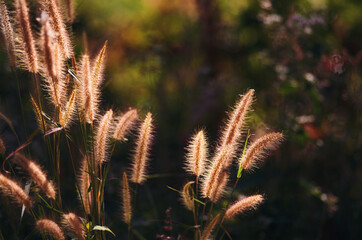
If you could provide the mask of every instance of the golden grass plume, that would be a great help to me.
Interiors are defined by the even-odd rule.
[[[191,198],[190,191],[191,190],[190,188],[194,182],[195,181],[190,181],[185,184],[181,193],[181,198],[183,203],[187,209],[192,211],[194,208],[194,201],[192,196]]]
[[[138,118],[138,113],[136,109],[131,109],[122,115],[116,118],[116,123],[114,131],[113,138],[117,140],[123,140],[125,139],[125,135],[130,131],[136,122]]]
[[[63,214],[63,223],[65,227],[73,233],[74,233],[77,239],[80,240],[84,240],[86,236],[85,229],[84,231],[84,226],[81,220],[76,214],[73,213]]]
[[[145,175],[147,164],[149,152],[150,145],[152,140],[152,128],[153,130],[152,121],[152,114],[149,112],[140,128],[138,136],[137,143],[134,156],[132,168],[132,174],[131,181],[137,183],[141,184],[145,179]]]
[[[81,166],[80,172],[78,178],[78,186],[79,188],[81,201],[84,208],[84,210],[86,214],[90,214],[90,212],[92,201],[91,194],[88,190],[91,184],[90,179],[87,157],[84,157],[82,161]]]
[[[55,199],[56,195],[56,192],[53,184],[52,181],[48,180],[46,175],[45,173],[38,164],[31,160],[30,160],[23,155],[19,153],[16,153],[14,157],[14,162],[17,164],[28,173],[31,178],[39,187],[45,194],[48,198]]]
[[[265,157],[268,150],[271,150],[276,148],[281,142],[284,138],[284,135],[281,133],[269,133],[259,138],[254,142],[252,143],[250,147],[247,148],[245,155],[240,158],[240,162],[242,169],[246,170],[250,170],[258,166],[258,162],[262,161],[264,157]]]
[[[196,175],[197,177],[201,176],[204,172],[207,159],[207,142],[204,131],[202,130],[193,136],[191,140],[187,149],[188,149],[188,153],[186,159],[186,170],[192,174]]]
[[[44,233],[45,233],[51,236],[55,239],[60,240],[65,240],[65,237],[60,227],[53,221],[49,219],[41,219],[36,222],[36,228],[39,232]]]
[[[26,208],[29,209],[32,207],[33,203],[31,199],[18,184],[14,181],[6,177],[2,174],[0,172],[0,190],[6,195],[10,197],[18,203],[21,204],[25,205]]]
[[[2,0],[0,2],[0,28],[4,36],[5,46],[7,50],[10,61],[11,64],[14,69],[16,69],[16,61],[15,48],[15,44],[14,33],[12,23],[9,17],[9,13],[5,4]]]
[[[20,38],[16,46],[16,51],[19,55],[18,59],[24,69],[30,71],[28,72],[37,73],[39,69],[38,62],[38,57],[34,39],[29,18],[29,10],[27,6],[26,0],[15,0],[16,17],[16,21],[19,33],[16,35]]]
[[[255,195],[247,197],[246,197],[238,201],[233,204],[226,210],[224,218],[227,219],[229,219],[233,217],[238,214],[242,213],[249,210],[256,209],[258,205],[260,205],[263,201],[264,199],[262,195]]]
[[[112,123],[113,113],[112,109],[110,109],[103,115],[100,121],[96,131],[95,146],[94,150],[95,152],[95,157],[100,166],[104,161],[106,161],[107,156],[108,142],[110,137],[110,133],[112,129]]]
[[[124,171],[123,175],[122,188],[122,199],[123,215],[123,219],[125,223],[130,224],[132,215],[131,200],[130,190],[128,180],[127,174]]]

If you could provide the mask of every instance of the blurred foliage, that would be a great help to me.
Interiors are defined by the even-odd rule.
[[[362,2],[355,0],[281,0],[277,1],[229,0],[77,0],[76,5],[77,20],[72,26],[77,54],[83,51],[83,32],[87,33],[89,51],[96,53],[107,39],[109,46],[103,101],[107,105],[122,109],[133,105],[144,112],[150,110],[155,114],[157,127],[152,159],[151,172],[157,174],[143,188],[144,196],[138,197],[139,208],[135,210],[135,228],[149,239],[164,232],[162,225],[165,210],[171,207],[171,216],[174,221],[174,237],[179,233],[190,237],[182,224],[192,224],[191,214],[186,213],[178,200],[178,194],[168,189],[166,185],[179,189],[186,180],[182,166],[187,141],[195,129],[205,128],[212,144],[218,137],[218,131],[226,116],[225,112],[247,88],[255,88],[257,99],[249,123],[252,133],[258,136],[272,129],[283,131],[288,139],[273,157],[268,159],[263,167],[255,173],[245,175],[236,191],[243,194],[259,192],[264,193],[267,199],[260,209],[228,223],[227,228],[235,239],[362,239],[362,187],[361,139],[362,41]],[[9,107],[17,105],[16,84],[0,81],[1,110],[21,126],[20,116],[12,115]],[[121,178],[120,168],[129,162],[129,144],[118,149],[113,157],[114,167],[110,174],[115,178]],[[7,58],[2,51],[0,60],[1,79],[10,79]],[[120,239],[127,235],[124,227],[118,229],[120,223],[113,222],[108,224]],[[111,176],[108,194],[116,199],[119,187]],[[110,200],[106,205],[110,214],[120,207],[117,200]],[[3,127],[4,135],[9,130]]]

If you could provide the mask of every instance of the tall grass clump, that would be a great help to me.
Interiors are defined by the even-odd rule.
[[[0,184],[1,196],[16,203],[11,207],[23,206],[19,223],[24,224],[31,222],[30,226],[37,230],[23,234],[30,238],[34,234],[43,238],[88,240],[93,239],[105,239],[109,234],[114,235],[111,228],[117,228],[123,223],[128,229],[127,235],[129,239],[141,237],[132,218],[137,210],[137,194],[144,196],[144,192],[138,190],[148,179],[150,156],[154,131],[154,119],[151,112],[142,113],[132,108],[122,114],[116,109],[102,107],[101,94],[107,50],[107,41],[94,57],[86,47],[84,52],[77,55],[73,49],[69,24],[74,21],[74,2],[69,0],[63,3],[53,0],[37,0],[38,10],[30,12],[27,0],[15,0],[11,13],[4,2],[0,0],[0,26],[15,79],[20,71],[31,87],[26,96],[19,94],[21,104],[32,105],[33,117],[37,123],[35,129],[23,112],[24,129],[30,129],[25,141],[18,140],[18,146],[14,149],[5,147],[8,139],[0,140],[0,156],[2,160],[2,169],[0,175]],[[257,207],[263,200],[263,195],[254,195],[234,201],[233,191],[241,175],[242,170],[249,171],[259,166],[270,150],[275,149],[283,139],[283,133],[269,133],[247,145],[249,136],[246,132],[247,115],[251,110],[255,92],[251,89],[238,100],[221,130],[221,136],[212,149],[208,144],[206,130],[201,130],[191,137],[187,151],[185,167],[187,173],[195,178],[188,181],[180,192],[183,205],[193,213],[194,239],[208,239],[212,236],[222,238],[226,232],[223,222],[238,214]],[[132,162],[125,164],[129,167],[120,171],[118,177],[110,179],[108,175],[112,162],[112,154],[118,143],[125,143],[130,133],[135,133],[132,154]],[[105,189],[110,180],[118,182],[121,207],[121,218],[124,223],[117,221],[110,226],[106,210]],[[65,204],[64,177],[70,175],[76,180],[72,190],[77,195],[78,207],[72,209]],[[227,206],[219,209],[214,208],[222,198],[226,198],[230,181],[235,181]],[[42,143],[46,152],[38,158],[32,148],[34,142]],[[231,168],[238,158],[238,176],[232,176]],[[11,122],[1,113],[1,118],[6,120],[17,139],[18,135]],[[170,230],[171,222],[167,223]]]

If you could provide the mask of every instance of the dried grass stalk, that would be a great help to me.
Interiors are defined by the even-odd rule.
[[[17,48],[17,52],[20,54],[19,59],[24,68],[25,69],[31,72],[36,73],[38,72],[38,58],[34,40],[29,19],[29,10],[27,6],[26,0],[16,0],[15,3],[17,24],[20,32],[19,36],[19,40]]]
[[[124,114],[117,118],[114,132],[113,137],[114,139],[119,140],[123,140],[125,139],[125,135],[131,130],[135,123],[138,118],[138,113],[136,109],[131,109]]]
[[[29,175],[31,178],[39,187],[45,194],[48,198],[55,199],[56,195],[56,192],[53,183],[49,180],[48,180],[46,175],[44,171],[42,170],[40,166],[33,161],[30,160],[21,154],[20,153],[16,153],[14,157],[14,162],[24,169]]]
[[[238,201],[233,204],[226,210],[224,218],[227,219],[229,219],[233,217],[238,214],[242,213],[249,210],[256,209],[258,205],[260,205],[263,201],[264,199],[262,195],[255,195],[247,197],[246,197]]]
[[[60,45],[61,52],[63,56],[64,57],[68,59],[72,57],[73,55],[73,51],[70,39],[63,20],[61,12],[58,5],[57,5],[56,1],[52,0],[44,0],[42,1],[43,7],[49,14],[52,20],[52,24],[55,31],[55,32],[59,34],[57,36],[59,45]]]
[[[91,183],[90,180],[89,170],[88,165],[87,157],[84,157],[81,167],[80,174],[78,178],[78,183],[80,194],[81,199],[84,209],[84,210],[87,215],[90,214],[91,205],[92,203],[91,192],[89,192],[89,188]]]
[[[122,189],[122,193],[123,219],[125,223],[129,225],[131,221],[132,212],[131,205],[131,198],[129,185],[127,175],[124,171],[123,176]]]
[[[65,240],[65,237],[61,229],[54,221],[47,219],[41,219],[36,222],[36,226],[37,230],[43,233],[45,233],[51,236],[55,239],[60,240]]]
[[[63,222],[66,228],[68,229],[75,234],[78,240],[84,240],[86,235],[84,230],[84,226],[81,220],[76,214],[72,213],[68,213],[63,216]]]
[[[12,24],[10,20],[8,11],[6,6],[4,2],[1,0],[0,3],[0,28],[4,36],[5,46],[7,50],[10,61],[11,64],[14,69],[16,69],[16,61],[15,48],[15,44],[13,28]]]
[[[41,113],[40,109],[32,96],[33,95],[30,95],[31,101],[36,118],[39,128],[43,134],[44,133],[47,131],[48,127],[45,121],[43,121],[42,113]]]
[[[95,157],[100,166],[105,160],[106,162],[106,157],[108,146],[108,141],[110,136],[110,132],[112,128],[112,120],[113,112],[110,108],[104,115],[101,119],[98,126],[96,135],[95,144]]]
[[[203,232],[202,233],[200,240],[208,240],[213,230],[218,222],[219,218],[220,218],[220,214],[216,215],[208,225],[207,224]]]
[[[150,145],[152,140],[152,114],[148,113],[139,131],[138,139],[137,140],[137,144],[134,156],[133,164],[132,169],[132,174],[131,181],[137,183],[142,184],[145,180],[145,175],[147,164],[149,152]]]
[[[188,210],[193,211],[194,207],[194,202],[193,197],[190,196],[190,188],[194,182],[195,181],[189,181],[189,182],[185,184],[181,193],[182,200],[185,206]]]
[[[25,205],[26,208],[29,209],[32,207],[33,203],[29,196],[24,191],[16,182],[6,177],[0,173],[0,190],[6,195],[10,197],[18,203],[21,204]]]
[[[250,170],[258,166],[258,163],[262,161],[266,155],[269,149],[270,150],[277,148],[279,144],[280,144],[284,137],[282,133],[270,133],[263,136],[258,139],[247,149],[245,155],[245,156],[240,158],[240,162],[242,169],[246,170]]]
[[[207,141],[203,129],[196,134],[192,137],[191,141],[188,147],[188,152],[186,160],[186,170],[192,174],[193,174],[199,177],[199,176],[203,174],[205,169],[205,164],[207,160]]]

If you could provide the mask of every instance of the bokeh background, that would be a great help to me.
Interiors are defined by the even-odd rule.
[[[172,237],[180,235],[191,239],[193,234],[184,226],[192,224],[192,214],[185,211],[180,202],[178,193],[167,188],[168,185],[179,190],[188,179],[182,168],[188,140],[196,130],[206,129],[212,151],[228,111],[242,93],[251,88],[256,89],[256,100],[247,127],[255,137],[270,131],[282,131],[287,137],[280,149],[272,154],[261,168],[253,173],[244,175],[236,190],[237,194],[265,193],[266,201],[258,210],[238,217],[225,225],[234,239],[362,239],[362,165],[361,161],[362,99],[362,1],[356,0],[242,0],[76,0],[76,20],[71,26],[76,54],[81,54],[84,49],[84,38],[86,32],[89,52],[95,55],[108,40],[108,53],[102,99],[104,110],[113,107],[122,111],[136,106],[143,116],[148,110],[154,114],[156,126],[150,168],[151,178],[139,192],[135,211],[134,226],[146,239],[155,239],[157,234],[171,234],[163,229],[166,208],[170,208],[173,222]],[[115,212],[120,211],[119,184],[122,168],[129,166],[131,151],[134,143],[132,135],[129,142],[118,146],[111,160],[111,168],[106,207],[109,217],[108,225],[120,239],[126,238],[128,231]],[[13,82],[5,50],[0,52],[0,110],[12,120],[18,131],[22,131],[21,115],[13,109],[19,106],[15,80]],[[72,178],[64,177],[64,193],[70,210],[78,208]],[[0,125],[0,135],[11,137],[8,127],[3,121]],[[0,213],[1,222],[5,222],[8,216]],[[28,91],[25,83],[21,90],[26,95]],[[29,105],[29,118],[33,118]]]

